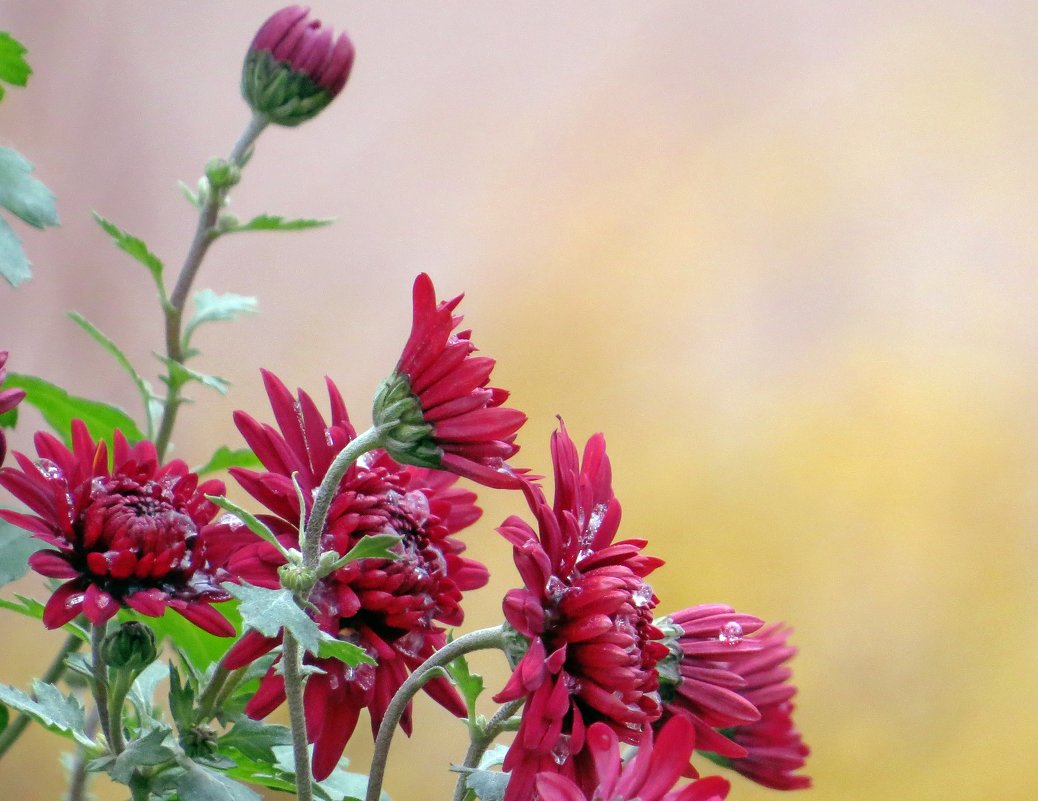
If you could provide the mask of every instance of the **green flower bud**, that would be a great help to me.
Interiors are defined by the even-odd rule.
[[[437,469],[442,465],[442,452],[433,435],[433,425],[425,421],[420,401],[412,391],[409,378],[404,373],[392,373],[377,389],[373,403],[373,421],[379,432],[382,445],[388,454],[400,463]]]
[[[150,628],[142,623],[132,621],[123,624],[105,638],[102,651],[105,661],[111,668],[139,672],[154,661],[157,655],[155,635]]]

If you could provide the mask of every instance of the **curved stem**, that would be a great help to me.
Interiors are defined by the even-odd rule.
[[[392,739],[402,716],[412,698],[433,675],[434,670],[447,664],[459,656],[473,651],[487,649],[503,649],[505,645],[503,627],[498,626],[469,633],[445,645],[414,670],[404,682],[391,700],[379,728],[371,764],[366,801],[376,801],[380,798],[388,754]]]
[[[467,791],[466,777],[468,772],[464,769],[475,769],[489,746],[506,727],[513,714],[523,705],[525,699],[517,699],[503,705],[490,719],[478,735],[473,734],[454,792],[452,801],[462,801]]]
[[[91,625],[91,640],[93,675],[94,679],[93,695],[102,731],[110,747],[112,739],[108,703],[108,681],[107,670],[102,652],[102,648],[107,628],[107,622],[100,625]]]
[[[65,659],[71,654],[77,651],[81,644],[81,640],[74,635],[68,635],[58,652],[41,678],[42,682],[51,684],[57,681],[63,674],[65,670]],[[17,741],[32,719],[24,714],[20,714],[0,735],[0,758]]]
[[[227,194],[227,189],[213,187],[201,209],[194,236],[173,291],[164,307],[165,323],[166,355],[172,361],[183,363],[185,359],[182,337],[182,320],[188,294],[209,247],[216,237],[215,227],[219,213]],[[159,461],[162,461],[169,443],[178,410],[183,400],[180,395],[181,383],[170,370],[167,374],[168,388],[155,445]],[[262,115],[254,115],[246,129],[234,147],[228,159],[229,163],[241,168],[248,159],[253,143],[270,121]]]
[[[302,550],[304,567],[311,569],[316,568],[320,554],[321,539],[330,505],[335,496],[340,482],[348,469],[361,455],[380,446],[381,442],[381,434],[377,428],[372,427],[356,437],[338,454],[328,469],[315,497],[313,507],[306,525]]]
[[[292,735],[297,797],[298,801],[313,801],[313,791],[306,732],[305,713],[303,705],[303,684],[300,666],[301,658],[300,645],[286,626],[283,636],[283,655],[282,655],[286,694],[289,711]]]

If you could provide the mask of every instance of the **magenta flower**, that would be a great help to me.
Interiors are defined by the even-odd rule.
[[[66,581],[56,589],[46,605],[43,620],[48,628],[60,627],[82,613],[94,624],[103,624],[125,606],[149,616],[160,616],[168,606],[213,635],[232,636],[235,629],[211,604],[231,598],[218,584],[228,577],[210,565],[201,530],[216,515],[217,507],[204,498],[206,494],[223,495],[224,484],[216,480],[200,484],[183,461],[175,460],[160,468],[153,443],[143,441],[131,447],[119,431],[114,434],[113,468],[109,469],[106,443],[93,441],[81,420],[72,423],[72,451],[48,433],[38,433],[34,439],[39,459],[35,464],[21,453],[14,453],[20,469],[0,468],[0,484],[29,508],[33,515],[0,509],[0,517],[28,531],[54,548],[33,553],[28,564],[41,575]]]
[[[804,742],[792,719],[796,689],[790,681],[793,672],[785,664],[796,654],[796,649],[786,643],[791,630],[780,625],[772,625],[759,631],[752,639],[759,644],[760,649],[734,659],[731,666],[745,681],[739,692],[760,711],[759,720],[729,728],[725,733],[748,753],[744,758],[720,760],[727,766],[766,787],[782,790],[804,789],[812,785],[809,777],[795,774],[805,763],[810,750]]]
[[[331,102],[344,86],[352,69],[355,53],[352,43],[344,32],[336,37],[331,29],[323,27],[320,21],[309,17],[309,8],[293,5],[276,12],[259,29],[247,53],[242,76],[242,92],[251,107],[277,124],[293,126],[312,118]]]
[[[463,297],[437,303],[432,280],[424,272],[416,278],[413,290],[413,326],[394,373],[384,382],[376,394],[373,416],[389,455],[402,463],[447,470],[490,487],[517,488],[521,481],[504,463],[519,450],[514,441],[518,430],[528,418],[518,410],[501,407],[509,395],[506,391],[488,386],[495,359],[470,355],[476,349],[470,340],[471,331],[452,333],[463,318],[452,313]]]
[[[479,519],[474,493],[452,486],[457,479],[448,473],[399,465],[380,450],[367,455],[347,471],[331,504],[321,549],[345,555],[364,536],[389,532],[402,536],[402,555],[398,560],[364,559],[350,563],[319,581],[309,599],[317,610],[311,614],[323,631],[356,644],[378,660],[378,665],[351,668],[338,661],[307,656],[306,661],[324,671],[308,678],[304,698],[308,737],[314,744],[313,772],[320,781],[335,767],[363,709],[368,709],[375,734],[389,702],[411,670],[446,644],[446,633],[441,624],[455,626],[462,622],[461,593],[486,585],[489,576],[484,565],[460,556],[465,546],[451,536]],[[286,547],[298,547],[300,510],[291,477],[295,472],[308,506],[335,456],[356,436],[337,388],[328,380],[332,422],[326,423],[311,398],[301,390],[296,399],[272,373],[262,373],[278,429],[260,423],[241,411],[234,416],[237,426],[267,471],[231,470],[242,487],[271,512],[260,516]],[[230,572],[255,585],[278,588],[278,569],[285,561],[276,549],[233,521],[222,521],[222,559]],[[245,712],[256,719],[266,716],[285,700],[284,679],[271,667]],[[281,639],[249,632],[225,655],[224,666],[232,669],[243,666],[280,644]],[[424,685],[425,692],[455,715],[466,716],[466,706],[446,678],[436,678]],[[409,710],[400,724],[409,734],[412,724]]]
[[[24,390],[11,388],[4,390],[0,389],[0,414],[6,413],[18,405],[25,396]],[[6,376],[6,363],[8,356],[8,351],[0,351],[0,386],[2,386]],[[0,464],[1,466],[6,455],[6,439],[2,429],[0,429]]]
[[[525,699],[521,724],[502,766],[511,773],[505,801],[525,801],[532,796],[536,774],[556,772],[574,779],[585,790],[593,785],[592,759],[585,747],[588,726],[600,721],[626,743],[637,743],[646,727],[660,715],[656,662],[668,652],[651,618],[657,599],[645,579],[663,560],[641,554],[644,540],[614,541],[620,521],[620,506],[612,491],[610,466],[601,434],[589,439],[580,464],[575,446],[563,427],[552,438],[555,485],[554,507],[547,504],[538,488],[526,485],[527,497],[538,524],[537,532],[517,516],[508,518],[498,530],[514,547],[514,560],[526,587],[509,591],[503,604],[506,620],[529,644],[505,688],[494,698],[498,703]]]
[[[536,787],[541,801],[725,801],[730,783],[719,777],[705,778],[678,788],[673,788],[687,765],[695,743],[695,732],[689,720],[683,716],[676,716],[663,726],[654,743],[652,729],[647,726],[641,737],[637,754],[625,766],[621,760],[617,735],[613,729],[602,723],[596,723],[589,727],[587,734],[587,747],[594,765],[595,778],[592,791],[585,791],[564,776],[549,772],[536,776]]]

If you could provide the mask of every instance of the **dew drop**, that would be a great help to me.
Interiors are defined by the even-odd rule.
[[[330,429],[325,429],[325,438],[326,444],[330,447],[334,447],[334,440]]]
[[[423,492],[415,490],[405,494],[399,504],[401,509],[411,517],[416,525],[420,527],[427,521],[430,515],[430,505],[427,497]]]
[[[719,640],[731,646],[738,644],[742,640],[743,634],[743,627],[736,621],[730,621],[723,626],[719,635]]]
[[[374,462],[375,457],[374,453],[369,451],[363,454],[357,459],[356,464],[361,468],[367,470],[371,468]]]
[[[570,755],[570,736],[562,734],[558,739],[552,749],[552,757],[556,764],[561,766],[566,762]]]
[[[547,581],[545,587],[545,592],[552,601],[557,602],[561,600],[567,592],[568,588],[565,582],[561,580],[558,576],[552,575]]]
[[[639,608],[643,608],[651,604],[653,593],[653,589],[650,584],[643,582],[632,594],[632,601],[635,607]]]
[[[106,594],[100,594],[96,597],[95,604],[98,609],[104,609],[108,607],[112,602],[112,598]]]
[[[597,534],[606,514],[609,506],[605,503],[599,503],[594,506],[587,526],[587,540],[589,544]]]
[[[244,524],[238,517],[232,514],[224,514],[219,518],[217,522],[226,526],[232,530],[236,530],[242,527]]]
[[[65,600],[64,605],[67,610],[70,610],[81,605],[85,597],[85,593],[76,593],[71,595]]]
[[[49,479],[60,479],[64,477],[64,475],[60,468],[51,459],[42,458],[36,462],[36,465],[41,472]]]
[[[582,683],[575,677],[568,673],[565,673],[563,680],[568,691],[572,694],[577,694],[582,688]]]

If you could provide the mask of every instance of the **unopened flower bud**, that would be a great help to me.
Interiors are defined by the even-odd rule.
[[[132,621],[123,624],[105,638],[103,646],[103,656],[109,667],[139,672],[156,659],[157,653],[155,636],[151,629],[142,623]]]
[[[211,187],[217,189],[227,189],[237,184],[240,180],[240,167],[221,158],[213,158],[208,161],[205,168],[206,176]]]
[[[442,462],[442,451],[433,436],[433,426],[425,421],[420,400],[412,391],[409,378],[404,374],[396,372],[383,381],[376,393],[373,403],[373,421],[380,433],[382,446],[389,455],[400,463],[438,469]]]
[[[272,122],[286,126],[295,126],[315,116],[339,93],[347,81],[354,59],[354,46],[344,32],[335,37],[331,28],[322,27],[320,21],[310,18],[308,7],[289,6],[276,13],[264,23],[251,44],[244,63],[242,78],[242,94],[253,110],[264,115]]]

